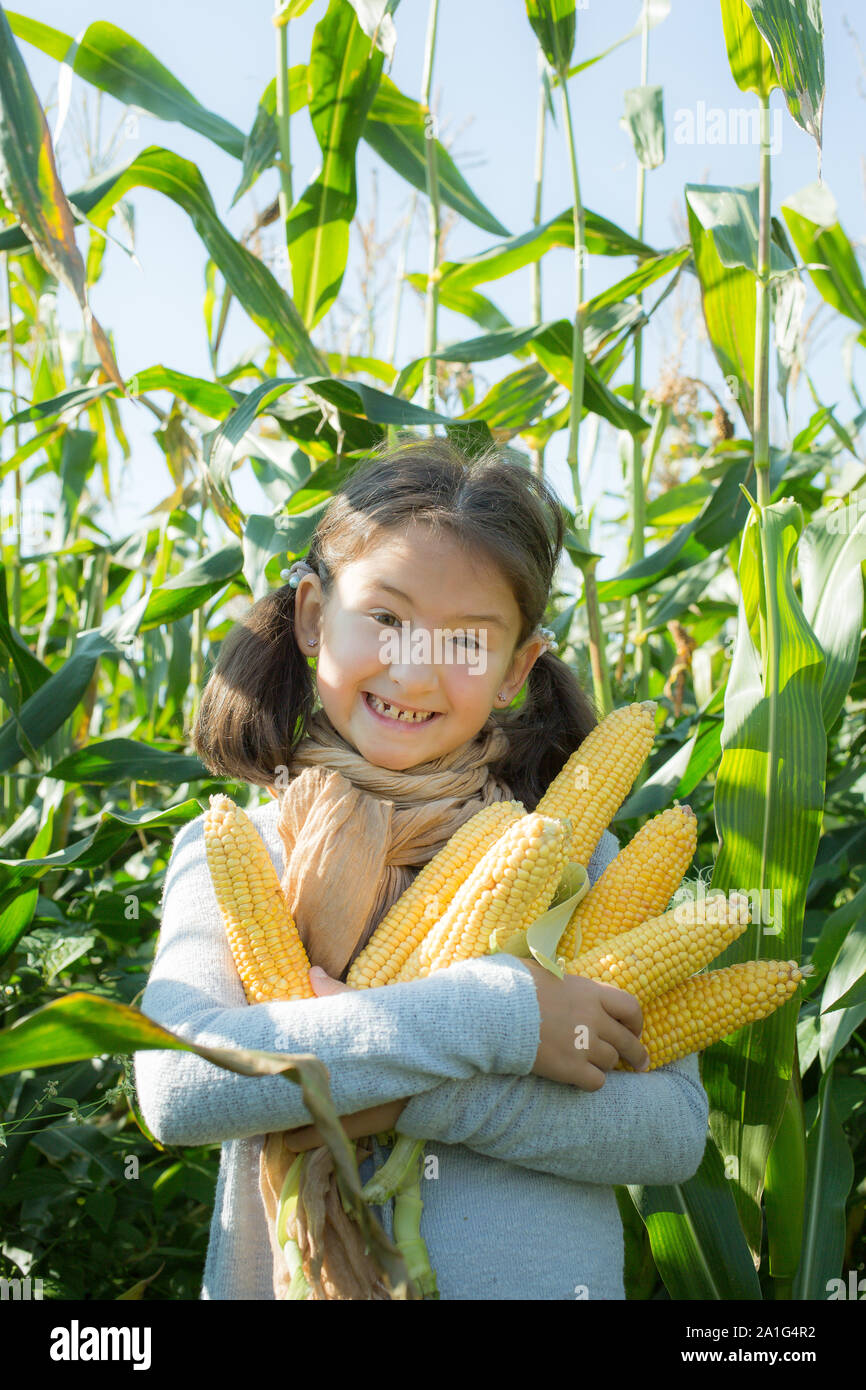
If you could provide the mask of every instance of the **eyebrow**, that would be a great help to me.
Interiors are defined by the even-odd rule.
[[[492,623],[507,631],[508,625],[503,618],[496,614],[477,615],[463,615],[463,621]],[[400,597],[413,606],[413,601],[410,596],[398,588],[380,580],[375,582],[378,588]]]

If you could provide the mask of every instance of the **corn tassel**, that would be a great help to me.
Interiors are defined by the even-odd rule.
[[[646,823],[612,861],[576,908],[559,943],[558,954],[569,960],[663,912],[680,883],[694,856],[697,839],[697,819],[690,807],[677,804]]]
[[[651,748],[654,736],[655,702],[646,701],[615,710],[593,729],[550,784],[535,809],[540,814],[571,819],[573,827],[572,860],[586,866],[603,832],[624,801]]]
[[[800,968],[796,961],[765,959],[745,962],[695,975],[658,996],[644,1007],[641,1039],[650,1057],[650,1071],[701,1050],[727,1037],[749,1023],[764,1019],[790,999],[809,970]],[[617,1069],[632,1070],[626,1063],[620,1062]]]
[[[266,847],[246,813],[224,794],[211,794],[203,822],[206,853],[215,894],[224,922],[234,961],[250,1003],[315,997],[308,975],[310,963],[285,900],[281,884]]]
[[[710,896],[700,902],[686,902],[579,956],[564,966],[565,973],[615,985],[633,994],[643,1007],[651,1000],[686,979],[722,952],[727,945],[742,934],[749,922],[749,900],[743,895],[732,894],[730,898]]]
[[[422,867],[411,884],[383,917],[370,940],[352,964],[346,982],[356,989],[377,987],[391,982],[427,934],[442,917],[458,891],[489,849],[515,821],[525,815],[525,808],[519,800],[498,801],[484,807],[459,827],[440,851]]]
[[[491,847],[456,894],[449,908],[408,960],[396,980],[400,982],[422,977],[460,961],[488,953],[492,933],[500,940],[525,930],[549,906],[570,853],[570,825],[558,819],[532,812],[520,818]]]

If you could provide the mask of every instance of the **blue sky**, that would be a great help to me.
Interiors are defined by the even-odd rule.
[[[532,222],[537,86],[536,49],[522,0],[441,0],[434,89],[441,134],[477,195],[512,233],[525,232]],[[134,191],[136,266],[115,246],[109,246],[103,276],[92,296],[94,311],[113,336],[124,376],[159,362],[192,374],[210,375],[202,308],[205,251],[184,213],[154,191]],[[77,36],[97,18],[114,23],[147,45],[204,105],[249,130],[260,94],[273,74],[275,45],[270,6],[196,0],[135,6],[112,0],[30,0],[23,12]],[[684,183],[752,183],[757,179],[758,151],[753,145],[678,142],[687,120],[682,113],[751,106],[754,98],[738,91],[729,73],[717,0],[673,0],[670,16],[650,35],[649,82],[663,85],[668,158],[647,180],[645,239],[658,248],[679,244],[685,233]],[[635,230],[635,162],[629,139],[620,127],[624,89],[640,82],[640,42],[634,39],[570,83],[585,204],[631,231]],[[823,178],[839,204],[841,222],[855,243],[863,236],[864,147],[866,16],[839,0],[824,0],[827,94],[824,117]],[[277,192],[277,175],[270,170],[234,210],[228,208],[240,172],[237,161],[186,128],[142,114],[116,149],[115,160],[150,144],[163,144],[197,163],[230,230],[239,236]],[[120,409],[134,450],[112,508],[101,515],[113,535],[124,535],[172,486],[152,433],[153,419],[143,408],[124,403]],[[680,368],[720,388],[720,375],[704,337],[693,290],[670,299],[645,337],[645,381],[652,384],[681,347]],[[817,177],[816,145],[790,118],[777,91],[771,103],[781,142],[773,163],[773,207]],[[376,185],[380,240],[399,229],[412,191],[362,143],[358,160],[359,217],[369,220]],[[403,0],[396,14],[397,46],[390,76],[405,93],[420,96],[428,5],[425,0]],[[577,59],[591,57],[630,29],[638,17],[638,0],[591,0],[578,14]],[[851,411],[839,352],[846,330],[828,312],[809,364],[823,399]],[[77,78],[57,153],[64,184],[73,189],[86,175],[80,139],[83,96],[93,125],[97,92]],[[567,153],[557,101],[557,126],[548,130],[543,216],[549,218],[571,205]],[[571,315],[574,300],[572,255],[563,248],[544,258],[543,318]],[[480,287],[517,326],[530,324],[530,271]],[[315,175],[320,155],[306,110],[292,118],[295,193]],[[605,428],[584,493],[589,501],[620,488],[615,438]],[[262,346],[256,326],[234,306],[219,365],[224,370]],[[376,295],[380,356],[387,353],[398,240],[381,259]],[[423,305],[409,288],[405,291],[397,358],[400,365],[423,351]],[[55,129],[58,65],[23,42],[21,51]],[[353,228],[350,262],[333,323],[341,329],[361,302],[358,280],[359,236]],[[480,251],[495,239],[461,219],[449,235],[445,255],[452,260]],[[290,25],[290,61],[304,61],[326,0],[316,0],[308,14]],[[592,257],[587,270],[587,293],[593,293],[627,273],[630,260]],[[547,450],[551,480],[565,500],[572,501],[562,431]],[[426,269],[426,201],[419,195],[408,261],[410,270]],[[247,464],[235,476],[238,501],[250,511],[270,510]],[[605,554],[601,575],[616,571],[622,554],[623,528],[606,528],[597,538]],[[439,338],[447,343],[478,332],[469,320],[443,312]],[[803,382],[793,402],[793,424],[800,428],[813,409]],[[103,140],[122,117],[122,107],[102,97]],[[517,364],[507,358],[478,368],[490,384]],[[63,323],[77,328],[77,308],[64,290],[60,300]],[[773,443],[785,443],[786,421],[774,400]],[[327,319],[313,333],[315,341],[330,345]],[[617,514],[616,497],[601,502],[604,516]],[[807,313],[820,302],[810,287]]]

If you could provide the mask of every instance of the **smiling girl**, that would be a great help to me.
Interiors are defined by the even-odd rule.
[[[680,1183],[697,1171],[704,1150],[708,1107],[694,1055],[649,1073],[613,1071],[620,1059],[639,1069],[646,1063],[640,1005],[626,992],[577,977],[558,980],[533,963],[503,954],[471,960],[410,983],[354,992],[340,982],[386,911],[461,824],[491,802],[516,798],[533,811],[546,787],[595,724],[592,708],[569,667],[549,650],[551,633],[542,627],[564,540],[563,512],[553,491],[526,468],[493,451],[471,462],[445,439],[414,441],[363,461],[335,496],[286,584],[257,602],[223,642],[192,733],[195,750],[214,774],[268,788],[272,798],[249,812],[271,855],[311,961],[315,999],[248,1005],[232,959],[209,876],[200,816],[177,834],[166,875],[158,949],[141,1008],[148,1016],[200,1044],[316,1054],[328,1067],[333,1097],[351,1138],[387,1130],[427,1140],[422,1228],[442,1299],[623,1299],[622,1230],[613,1185]],[[181,1051],[136,1055],[136,1076],[143,1115],[157,1139],[170,1144],[223,1144],[202,1298],[272,1299],[280,1286],[258,1180],[264,1135],[293,1129],[300,1149],[317,1141],[299,1089],[280,1078],[239,1077]],[[593,883],[616,853],[617,841],[605,831],[587,867]],[[383,1159],[376,1144],[361,1173],[365,1180]],[[575,1028],[586,1027],[591,1046],[577,1050]],[[390,1235],[392,1212],[379,1211]]]

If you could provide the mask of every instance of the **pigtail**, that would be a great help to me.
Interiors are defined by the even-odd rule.
[[[546,652],[536,660],[527,678],[524,701],[514,710],[494,711],[492,718],[507,731],[511,750],[493,769],[512,789],[514,796],[523,802],[529,812],[533,810],[550,783],[598,721],[592,701],[582,688],[571,669],[552,652]]]
[[[312,670],[298,646],[294,626],[295,589],[286,584],[255,602],[245,617],[232,628],[221,643],[215,666],[206,686],[190,737],[196,753],[214,775],[266,786],[274,784],[280,768],[285,766],[295,746],[304,736],[314,709],[316,689]]]

